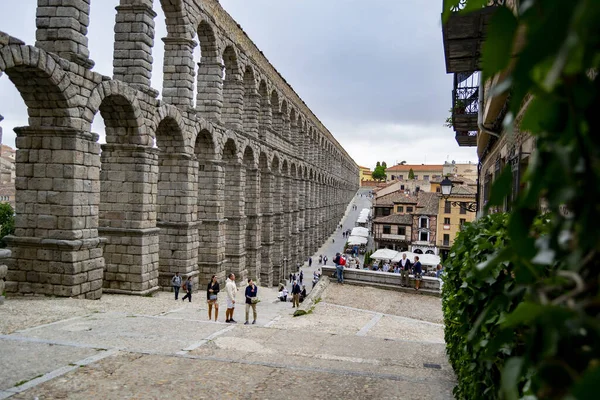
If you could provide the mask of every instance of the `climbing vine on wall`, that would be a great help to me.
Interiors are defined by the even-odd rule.
[[[511,135],[514,121],[528,96],[532,96],[519,127],[521,131],[529,131],[537,141],[533,159],[524,176],[524,188],[514,200],[506,224],[507,241],[504,246],[495,247],[483,263],[470,265],[469,272],[481,282],[495,282],[499,266],[510,264],[515,283],[482,303],[477,297],[459,302],[462,310],[478,307],[476,321],[485,320],[499,299],[522,292],[522,298],[513,310],[507,308],[493,323],[499,328],[516,334],[495,337],[493,348],[507,351],[501,360],[493,358],[494,351],[476,352],[477,362],[495,363],[499,375],[490,379],[500,384],[494,387],[503,398],[576,399],[596,398],[600,390],[600,232],[597,226],[600,216],[600,85],[597,73],[600,63],[600,3],[594,0],[523,0],[516,11],[500,5],[492,17],[482,53],[482,69],[484,80],[504,70],[508,73],[503,84],[493,89],[492,96],[511,92],[509,111],[503,121],[504,134]],[[510,193],[510,175],[505,171],[493,186],[489,207],[499,206]],[[547,234],[532,235],[534,222],[543,199],[549,213]],[[445,18],[460,1],[465,13],[488,4],[485,0],[445,0]],[[468,336],[469,346],[490,346],[490,342],[477,344],[478,336]]]

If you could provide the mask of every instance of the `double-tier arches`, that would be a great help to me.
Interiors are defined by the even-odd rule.
[[[261,284],[267,286],[272,286],[278,284],[278,281],[274,280],[273,264],[274,232],[274,218],[273,193],[275,186],[275,177],[272,172],[271,165],[267,151],[263,148],[260,153],[258,164],[260,172],[260,209],[261,231],[260,239],[261,241],[261,257],[260,280]]]

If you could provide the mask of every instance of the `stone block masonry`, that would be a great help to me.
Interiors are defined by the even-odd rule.
[[[275,285],[317,248],[335,228],[359,186],[359,168],[217,0],[181,1],[121,0],[116,9],[113,78],[94,73],[86,36],[90,12],[90,0],[38,0],[36,46],[30,46],[0,31],[0,74],[7,74],[23,98],[28,109],[29,126],[17,128],[15,235],[6,238],[11,252],[0,272],[7,277],[1,288],[11,295],[39,294],[97,299],[105,292],[141,295],[168,288],[174,272],[203,285],[215,274],[222,282],[231,271],[241,280],[250,277],[266,285]],[[157,100],[158,89],[152,88],[153,58],[155,6],[162,6],[168,27],[164,53],[162,100]],[[101,147],[91,126],[98,112],[105,121],[106,144]],[[200,47],[201,60],[193,59],[194,48]]]

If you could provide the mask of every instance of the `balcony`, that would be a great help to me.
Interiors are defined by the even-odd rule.
[[[459,146],[477,146],[477,140],[478,121],[479,101],[479,84],[480,76],[479,72],[473,72],[471,73],[458,73],[454,74],[454,85],[452,101],[452,114],[451,121],[456,134],[455,138]]]
[[[447,73],[468,72],[476,71],[480,70],[480,64],[481,50],[488,24],[496,6],[503,5],[506,0],[489,0],[488,5],[478,10],[463,14],[459,11],[465,6],[465,0],[460,0],[457,7],[451,9],[451,14],[445,24],[443,24],[443,40]]]

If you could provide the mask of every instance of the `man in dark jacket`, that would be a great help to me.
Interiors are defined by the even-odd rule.
[[[415,290],[419,290],[420,282],[422,278],[422,267],[418,256],[415,256],[414,259],[413,270],[415,282]]]
[[[293,308],[297,306],[299,307],[299,296],[301,292],[301,288],[299,284],[295,281],[294,280],[292,287],[293,304]]]
[[[402,253],[402,258],[399,263],[400,272],[401,276],[401,286],[405,287],[410,285],[408,284],[410,284],[409,274],[412,266],[410,260],[407,258],[406,253]]]
[[[249,309],[252,308],[253,312],[253,316],[254,318],[252,324],[256,324],[257,314],[256,307],[256,303],[252,299],[257,297],[257,292],[258,288],[254,283],[252,279],[248,279],[248,285],[245,290],[246,305],[245,312],[245,325],[249,325]]]

